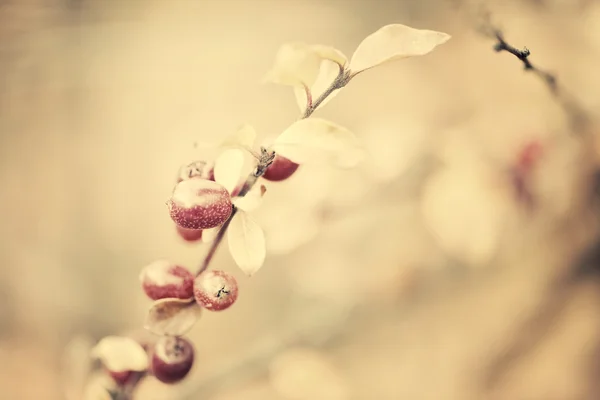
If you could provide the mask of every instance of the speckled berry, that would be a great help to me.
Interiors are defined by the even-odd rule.
[[[276,155],[274,159],[272,164],[268,167],[263,176],[266,179],[270,181],[280,181],[284,180],[288,178],[298,169],[299,165],[288,159],[280,155]]]
[[[202,237],[202,230],[198,229],[190,229],[184,228],[178,225],[175,225],[178,235],[184,240],[188,242],[195,242],[201,239]]]
[[[217,270],[211,270],[203,273],[194,280],[194,295],[197,303],[208,310],[213,311],[220,311],[229,308],[236,300],[238,296],[238,286],[234,277],[226,272]]]
[[[230,195],[224,187],[215,182],[204,179],[189,179],[178,183],[174,189],[171,198],[167,203],[171,217],[176,224],[183,228],[192,229],[208,229],[216,227],[224,223],[230,217],[232,210],[232,205]]]
[[[184,165],[179,168],[176,184],[184,180],[192,179],[197,178],[203,179],[214,180],[214,163],[202,160],[198,160]]]
[[[191,342],[183,337],[165,336],[160,339],[156,344],[152,355],[151,368],[153,375],[160,381],[164,383],[170,384],[178,382],[185,378],[191,369],[194,361],[194,348]]]
[[[157,300],[167,298],[189,299],[193,297],[193,285],[194,277],[190,271],[183,267],[164,260],[158,260],[143,268],[140,274],[140,279],[144,291],[150,299]]]

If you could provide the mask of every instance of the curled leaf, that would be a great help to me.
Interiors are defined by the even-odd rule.
[[[255,221],[250,218],[246,212],[239,210],[234,216],[229,226],[228,238],[229,250],[235,262],[245,274],[251,276],[260,269],[264,262],[266,255],[266,244],[263,230]]]
[[[346,56],[340,51],[332,47],[316,45],[312,47],[322,59],[316,79],[310,89],[311,96],[313,102],[330,87],[340,72],[340,68],[345,66],[348,62]],[[307,97],[305,87],[295,87],[294,92],[297,103],[301,111],[304,111],[307,105]],[[327,103],[340,91],[336,90],[327,97],[320,105],[320,108]]]
[[[241,172],[244,164],[244,154],[238,149],[227,149],[219,155],[215,162],[214,173],[215,181],[227,189],[230,194],[237,186],[241,176]]]
[[[401,24],[392,24],[381,28],[363,40],[359,45],[353,55],[350,62],[350,69],[355,73],[369,69],[386,62],[408,57],[424,55],[430,52],[436,47],[444,43],[452,37],[445,33],[436,31],[415,29]]]
[[[92,356],[99,359],[108,370],[112,372],[137,371],[143,371],[148,368],[149,362],[147,354],[142,346],[137,342],[131,338],[127,337],[113,336],[107,336],[101,340],[91,351]]]
[[[155,301],[148,312],[145,323],[145,328],[153,333],[160,335],[180,336],[188,332],[193,326],[199,317],[201,310],[194,301],[176,299],[172,298],[168,298]]]
[[[264,80],[278,84],[304,87],[302,86],[311,87],[319,72],[319,67],[321,62],[321,58],[317,52],[310,46],[304,43],[289,43],[280,47],[276,56],[273,67]]]
[[[221,147],[238,147],[250,150],[253,146],[256,139],[256,131],[252,126],[248,124],[244,124],[232,135],[225,139],[221,145]]]
[[[347,57],[339,50],[330,46],[320,45],[313,45],[312,48],[323,60],[328,60],[338,65],[338,67],[344,67],[348,62]]]
[[[345,168],[353,167],[363,159],[364,152],[358,138],[347,129],[332,122],[318,118],[310,118],[297,121],[278,136],[271,147],[274,151],[298,164],[310,162],[321,163],[326,163]]]
[[[232,200],[232,203],[239,209],[244,211],[249,212],[253,211],[260,207],[262,203],[262,198],[266,191],[266,187],[262,184],[259,189],[257,186],[250,191],[243,197],[237,197]]]

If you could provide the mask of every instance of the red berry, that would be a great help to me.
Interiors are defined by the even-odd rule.
[[[140,274],[143,289],[150,299],[157,300],[167,298],[189,299],[193,297],[193,285],[194,277],[188,269],[163,260],[159,260],[150,264],[143,269]]]
[[[238,296],[238,287],[235,278],[231,275],[223,271],[213,270],[203,273],[194,280],[194,295],[197,303],[208,310],[215,311],[220,311],[229,308],[236,300]]]
[[[116,384],[120,386],[124,386],[132,377],[134,373],[133,371],[126,371],[116,372],[108,371],[109,374]]]
[[[186,180],[196,178],[206,179],[210,180],[214,180],[214,168],[213,164],[202,160],[198,160],[200,161],[195,161],[180,167],[176,183]]]
[[[169,384],[178,382],[187,376],[192,367],[194,359],[194,348],[190,341],[182,337],[168,336],[164,336],[157,342],[152,355],[151,368],[155,377],[162,382]]]
[[[518,154],[517,161],[517,167],[525,171],[530,171],[540,159],[542,157],[544,149],[542,145],[539,141],[530,141],[524,145],[521,149]]]
[[[280,181],[284,180],[288,178],[298,169],[299,165],[288,159],[282,156],[276,155],[272,164],[268,167],[263,176],[266,179],[272,181]]]
[[[215,182],[204,179],[189,179],[178,183],[174,189],[171,198],[167,203],[171,217],[176,224],[184,228],[191,229],[208,229],[216,227],[224,223],[230,217],[232,210],[232,205],[230,196],[227,190],[222,186]]]
[[[184,228],[178,225],[175,225],[177,230],[177,232],[182,239],[189,242],[194,242],[200,240],[202,237],[202,230],[198,229],[190,229]]]

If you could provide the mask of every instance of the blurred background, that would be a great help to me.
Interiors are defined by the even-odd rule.
[[[333,45],[350,56],[362,39],[385,24],[398,23],[450,33],[452,39],[429,55],[392,63],[360,75],[317,114],[353,130],[364,142],[369,155],[362,167],[349,171],[304,166],[286,182],[269,183],[264,205],[254,216],[266,231],[269,252],[265,266],[252,279],[242,275],[223,246],[212,264],[237,276],[241,292],[236,306],[223,313],[205,313],[189,335],[198,353],[192,374],[181,384],[169,387],[147,379],[134,400],[292,400],[433,399],[588,400],[600,398],[600,248],[596,178],[598,166],[595,114],[599,108],[600,2],[578,0],[509,0],[484,2],[509,43],[532,50],[531,61],[557,75],[562,96],[572,95],[590,120],[582,129],[537,76],[526,73],[514,55],[493,52],[494,40],[477,32],[478,2],[453,0],[194,0],[2,0],[0,8],[0,398],[8,400],[79,399],[89,364],[88,347],[104,336],[140,331],[149,302],[139,287],[138,274],[143,266],[161,257],[196,269],[207,247],[179,239],[165,206],[180,164],[212,156],[203,144],[217,143],[244,123],[253,124],[262,140],[279,133],[300,115],[290,88],[260,84],[281,44],[292,41]]]

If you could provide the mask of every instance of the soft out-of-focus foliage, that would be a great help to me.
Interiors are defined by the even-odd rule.
[[[162,257],[195,269],[207,245],[184,243],[177,235],[165,208],[178,168],[184,163],[215,154],[208,145],[219,144],[246,122],[257,128],[259,142],[283,131],[298,118],[298,107],[290,89],[260,83],[282,43],[297,42],[330,44],[350,55],[363,38],[388,23],[451,33],[453,39],[427,56],[387,64],[357,77],[316,115],[350,129],[367,145],[363,167],[350,171],[305,164],[287,182],[269,183],[261,207],[251,213],[265,232],[268,253],[264,267],[251,278],[244,277],[223,245],[212,264],[235,275],[240,286],[239,300],[225,313],[205,313],[190,332],[199,360],[187,381],[171,388],[149,379],[139,388],[138,399],[292,399],[329,397],[339,399],[586,399],[599,397],[597,357],[599,346],[597,258],[580,262],[597,239],[597,216],[591,196],[598,146],[595,138],[570,131],[565,115],[540,81],[527,73],[512,55],[492,52],[493,42],[474,33],[460,6],[476,1],[375,2],[364,0],[157,1],[4,1],[0,7],[0,162],[2,223],[0,227],[0,398],[62,400],[65,377],[59,367],[66,345],[80,334],[96,339],[142,328],[149,303],[137,280],[140,267]],[[600,83],[595,72],[600,50],[597,3],[584,1],[487,1],[510,43],[532,49],[532,60],[558,74],[560,82],[592,111],[600,106]],[[532,141],[540,142],[544,152],[526,179],[515,180],[514,168],[518,153]]]

